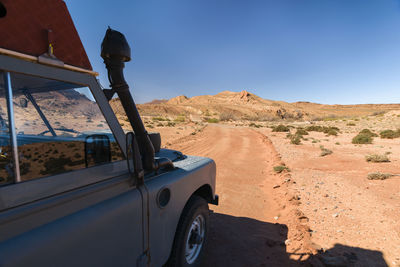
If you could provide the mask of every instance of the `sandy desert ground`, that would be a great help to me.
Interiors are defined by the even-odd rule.
[[[217,192],[220,196],[220,206],[212,206],[210,238],[206,248],[205,266],[400,266],[400,129],[400,104],[375,105],[331,106],[305,102],[287,103],[262,99],[245,91],[238,93],[224,91],[216,96],[180,97],[154,104],[139,105],[147,131],[161,133],[163,147],[179,150],[186,154],[203,156],[213,158],[217,165]],[[54,95],[61,99],[65,98],[74,104],[60,107],[46,98],[39,99],[44,111],[49,113],[49,121],[56,125],[65,124],[67,128],[85,130],[104,129],[104,122],[101,116],[96,116],[94,104],[81,95],[75,93]],[[68,169],[83,168],[83,155],[77,153],[81,144],[64,144],[55,143],[47,147],[46,155],[40,159],[38,151],[45,148],[31,145],[22,145],[22,163],[37,176],[59,171],[53,165]],[[113,100],[112,105],[124,130],[130,131],[129,123],[119,103]],[[29,109],[17,107],[22,115],[17,119],[22,123],[27,116]],[[366,178],[375,173],[380,173],[382,177],[388,179],[374,180]],[[19,130],[32,129],[32,125],[26,124],[17,125]],[[71,114],[76,124],[71,124],[65,114]],[[355,144],[352,139],[361,132],[363,133]],[[86,114],[79,118],[72,111]],[[117,160],[119,155],[113,153],[112,159]],[[69,107],[69,112],[57,112]],[[35,128],[40,133],[43,129]]]
[[[162,132],[164,146],[180,150],[185,153],[213,158],[217,165],[217,192],[220,196],[220,206],[211,206],[212,214],[210,240],[207,247],[205,266],[400,266],[400,176],[394,176],[384,180],[367,180],[368,174],[376,172],[400,174],[400,139],[385,139],[374,136],[372,144],[352,144],[352,138],[365,127],[377,133],[383,130],[400,128],[400,119],[397,113],[390,113],[377,115],[315,122],[306,121],[278,122],[236,122],[199,124],[189,123],[179,123],[172,127],[155,127],[151,130]],[[293,135],[297,129],[315,125],[339,128],[337,136],[311,131],[302,137],[299,145],[292,144],[286,132],[273,132],[272,128],[280,124],[288,126]],[[371,154],[386,155],[390,162],[366,162],[366,156]],[[281,165],[290,168],[278,174],[273,168]],[[330,150],[331,154],[320,156],[323,148]]]

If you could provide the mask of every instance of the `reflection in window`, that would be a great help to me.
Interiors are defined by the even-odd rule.
[[[8,183],[13,182],[14,176],[13,162],[9,130],[8,126],[8,122],[7,107],[5,96],[5,91],[3,83],[3,75],[0,71],[0,81],[1,79],[0,86],[0,186]]]
[[[123,156],[104,118],[89,89],[72,84],[19,74],[12,74],[12,80],[14,109],[20,165],[21,179],[25,180],[67,172],[122,159]],[[85,153],[85,144],[90,136],[101,135],[110,140],[110,144],[108,148],[111,155],[107,161],[101,160],[87,160],[88,156],[92,158],[92,154]]]

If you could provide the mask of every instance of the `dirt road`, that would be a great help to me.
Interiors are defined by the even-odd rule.
[[[291,266],[298,265],[301,257],[297,255],[290,256],[289,251],[298,254],[307,251],[309,234],[308,233],[307,220],[296,207],[296,197],[289,193],[290,179],[288,175],[278,175],[273,172],[273,166],[281,164],[280,159],[273,146],[265,136],[254,130],[247,128],[238,128],[221,125],[210,125],[201,132],[176,141],[170,146],[187,154],[204,156],[212,158],[217,162],[217,192],[220,196],[220,206],[210,206],[215,211],[211,216],[210,241],[206,249],[206,259],[205,266]]]

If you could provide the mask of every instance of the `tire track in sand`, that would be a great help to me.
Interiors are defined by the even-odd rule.
[[[296,207],[296,198],[290,191],[290,174],[275,174],[272,170],[274,166],[281,164],[280,158],[269,139],[260,133],[248,128],[241,128],[222,125],[210,125],[202,131],[193,136],[183,137],[170,146],[187,154],[210,157],[215,160],[217,167],[217,179],[216,190],[220,197],[220,206],[209,206],[215,211],[211,216],[210,238],[206,250],[205,266],[294,266],[299,264],[299,256],[291,256],[288,251],[298,254],[309,252],[309,233],[303,214]]]

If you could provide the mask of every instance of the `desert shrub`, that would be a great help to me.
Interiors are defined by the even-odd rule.
[[[332,154],[333,153],[332,150],[330,150],[321,145],[320,147],[321,151],[320,157],[321,155],[321,157]]]
[[[242,120],[255,121],[259,121],[259,117],[256,115],[246,115],[242,117]]]
[[[56,174],[61,173],[66,171],[65,166],[71,164],[71,162],[72,162],[70,158],[60,157],[56,158],[51,158],[47,160],[44,164],[45,169],[40,171],[40,174],[45,175],[52,174]]]
[[[275,121],[279,120],[279,117],[271,115],[263,114],[262,115],[258,115],[258,121]]]
[[[186,119],[185,116],[179,116],[175,118],[174,121],[175,122],[185,122]]]
[[[328,116],[323,118],[323,121],[334,121],[340,119],[335,115],[328,115]]]
[[[338,142],[334,143],[337,145],[340,145],[340,143]]]
[[[159,117],[153,117],[152,120],[155,121],[167,121],[168,119],[167,118]]]
[[[371,154],[372,155],[368,155],[365,157],[367,162],[374,162],[378,163],[383,162],[390,162],[389,158],[385,155]]]
[[[332,136],[330,135],[337,136],[338,134],[338,132],[337,131],[333,129],[330,129],[326,132],[327,136]]]
[[[363,134],[368,135],[372,137],[377,137],[378,135],[370,130],[368,129],[363,129],[363,130],[359,132],[359,134]]]
[[[370,130],[368,129],[363,129],[363,130],[359,132],[359,134],[352,139],[352,143],[355,144],[371,144],[373,140],[373,137],[377,137],[378,135]]]
[[[318,132],[322,132],[329,135],[337,135],[339,131],[339,128],[334,126],[328,126],[330,127],[317,125],[313,125],[305,128],[305,130],[309,132],[311,131]]]
[[[228,112],[222,112],[219,116],[220,121],[228,121],[232,120],[232,121],[236,120],[236,117],[232,114],[234,113]]]
[[[303,136],[304,135],[308,135],[309,133],[305,130],[302,128],[298,128],[295,134],[298,135]]]
[[[262,127],[262,125],[256,124],[252,122],[252,123],[249,124],[249,127],[253,127],[258,128]]]
[[[281,124],[279,125],[275,127],[274,127],[272,131],[275,132],[288,132],[291,130],[286,126]]]
[[[312,118],[311,116],[311,121],[323,121],[323,118],[322,117],[314,116]]]
[[[208,118],[206,121],[209,123],[217,123],[220,121],[216,118]]]
[[[294,135],[294,136],[290,138],[291,145],[292,144],[299,145],[301,144],[301,140],[300,136],[296,135]]]
[[[166,126],[169,127],[173,127],[176,125],[174,124],[176,123],[172,122],[169,121]]]
[[[367,134],[360,134],[359,132],[359,134],[355,136],[352,140],[352,143],[355,144],[372,144],[373,138],[373,137]]]
[[[388,173],[373,172],[375,173],[369,173],[367,177],[368,180],[384,180],[389,178],[395,175]]]
[[[273,169],[276,173],[282,173],[284,171],[290,172],[290,169],[287,167],[283,165],[278,165],[280,166],[274,166]]]
[[[355,126],[357,125],[353,122],[350,122],[345,125],[349,126]]]
[[[318,125],[312,125],[305,128],[305,130],[309,132],[312,131],[318,132],[322,132],[323,127]]]
[[[381,116],[385,114],[387,112],[385,111],[375,111],[377,112],[373,112],[372,115],[373,116]]]
[[[396,131],[390,130],[385,130],[381,132],[380,133],[380,137],[386,139],[390,139],[399,138],[400,136],[400,129]]]

